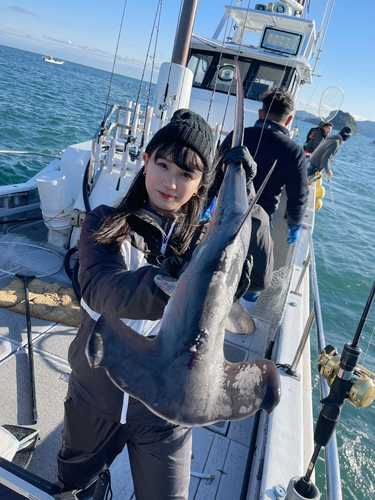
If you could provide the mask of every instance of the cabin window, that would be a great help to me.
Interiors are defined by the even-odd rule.
[[[231,95],[236,95],[236,84],[232,85],[232,79],[235,74],[235,54],[222,54],[220,58],[220,52],[215,52],[193,49],[191,53],[188,67],[194,74],[193,87],[209,90],[227,94],[230,88]],[[239,61],[239,65],[244,88],[245,97],[254,100],[259,100],[260,95],[266,91],[269,87],[276,86],[278,87],[283,86],[289,87],[292,68],[279,66],[275,64],[265,63],[249,57],[240,56]]]
[[[258,66],[256,73],[253,74],[245,93],[245,97],[255,100],[259,100],[260,96],[271,87],[275,86],[278,87],[284,86],[288,87],[289,76],[291,68],[282,68],[278,66],[273,66],[260,63]]]
[[[194,75],[193,84],[194,87],[198,86],[199,88],[202,84],[205,76],[210,66],[213,59],[213,55],[206,53],[194,53],[191,57],[188,64],[188,68],[192,71]]]
[[[236,72],[235,67],[235,62],[233,57],[229,58],[223,56],[218,62],[218,68],[215,72],[213,76],[207,86],[208,89],[212,90],[214,89],[219,92],[228,93],[229,89],[232,84],[231,93],[232,95],[236,95],[236,84],[232,85],[233,80]],[[243,81],[248,73],[252,62],[248,60],[246,61],[239,59],[239,66],[240,72]]]

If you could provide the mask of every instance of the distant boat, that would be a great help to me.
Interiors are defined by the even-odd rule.
[[[65,61],[59,61],[55,60],[52,56],[43,56],[43,60],[50,63],[61,65],[65,63]]]

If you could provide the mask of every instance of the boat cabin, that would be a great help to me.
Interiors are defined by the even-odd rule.
[[[272,86],[283,86],[288,88],[296,101],[301,86],[305,83],[311,83],[312,70],[309,63],[315,47],[315,21],[290,15],[291,11],[285,3],[277,2],[269,7],[258,3],[255,9],[227,6],[223,17],[211,40],[193,34],[188,68],[193,72],[193,79],[190,102],[190,108],[202,114],[207,113],[209,122],[214,125],[221,122],[227,108],[226,118],[223,127],[223,131],[230,131],[234,121],[234,113],[236,86],[232,84],[235,71],[234,63],[237,55],[242,78],[245,96],[245,126],[252,126],[258,117],[257,112],[260,106],[258,102],[262,93]],[[226,30],[230,24],[231,32],[225,38]]]

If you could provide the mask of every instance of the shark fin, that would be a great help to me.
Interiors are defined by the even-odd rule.
[[[154,280],[158,287],[168,295],[170,296],[173,294],[175,290],[177,285],[178,279],[172,277],[166,274],[159,274],[155,276]]]
[[[239,301],[235,301],[233,304],[226,323],[225,329],[229,332],[235,334],[244,335],[252,333],[256,328],[255,322],[249,312],[241,305]]]
[[[111,313],[104,313],[95,324],[88,340],[86,347],[86,356],[91,368],[96,368],[105,365],[108,357],[116,364],[121,364],[121,359],[124,360],[128,356],[133,356],[146,354],[150,352],[150,339],[141,335]],[[125,352],[119,352],[113,346],[115,345],[121,346]]]

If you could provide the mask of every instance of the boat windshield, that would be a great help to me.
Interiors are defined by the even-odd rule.
[[[236,85],[231,85],[235,69],[234,65],[235,55],[229,54],[223,54],[221,58],[219,53],[215,53],[208,51],[193,49],[191,53],[188,67],[194,74],[193,87],[209,90],[213,90],[216,82],[215,91],[227,94],[230,88],[231,95],[236,95]],[[260,95],[270,87],[275,86],[284,86],[288,87],[292,76],[292,68],[270,63],[263,62],[255,59],[239,57],[239,65],[243,83],[245,97],[254,100],[259,100]]]

